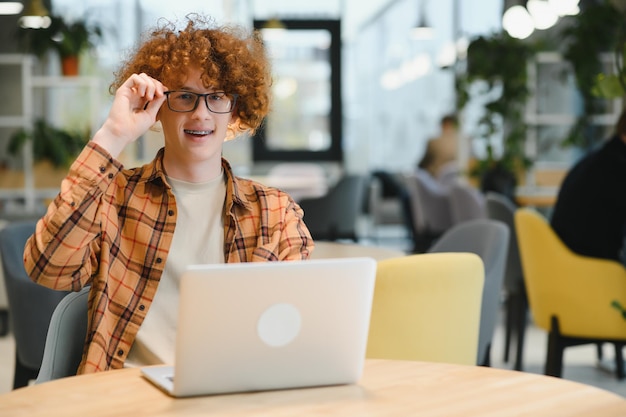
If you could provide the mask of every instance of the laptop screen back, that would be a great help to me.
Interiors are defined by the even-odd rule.
[[[180,305],[173,396],[185,396],[354,383],[360,378],[364,361],[377,262],[369,258],[345,258],[282,262],[203,265],[191,266],[181,279]]]

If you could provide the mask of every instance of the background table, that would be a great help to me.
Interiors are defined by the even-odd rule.
[[[515,196],[516,203],[521,206],[526,206],[546,209],[547,208],[552,208],[556,202],[558,194],[558,187],[526,187],[522,186],[517,188]]]
[[[483,367],[417,362],[377,360],[367,360],[363,377],[358,384],[338,386],[175,399],[164,394],[142,377],[138,369],[127,369],[67,378],[24,388],[0,396],[0,416],[94,417],[109,416],[189,416],[193,415],[252,416],[266,415],[271,417],[320,415],[329,416],[447,416],[498,416],[601,417],[626,416],[626,399],[601,389],[561,379],[534,374]]]
[[[376,246],[370,246],[361,244],[324,241],[315,241],[315,247],[309,259],[341,258],[350,257],[371,257],[378,261],[385,259],[406,256],[405,252],[398,250]]]

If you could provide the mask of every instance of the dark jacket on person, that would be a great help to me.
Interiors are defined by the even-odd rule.
[[[575,252],[582,255],[621,261],[623,258],[621,253],[626,229],[626,145],[619,136],[615,135],[601,147],[581,159],[568,173],[561,186],[551,218],[552,227],[566,245]]]

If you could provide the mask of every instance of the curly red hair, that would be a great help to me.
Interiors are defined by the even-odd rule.
[[[110,87],[111,92],[117,90],[127,78],[136,73],[144,73],[160,81],[170,89],[180,88],[184,83],[186,76],[185,68],[193,67],[202,69],[202,84],[207,88],[216,86],[229,93],[239,95],[235,111],[234,123],[230,127],[234,137],[237,133],[246,132],[253,133],[261,124],[269,109],[270,101],[271,80],[270,65],[265,48],[257,32],[250,32],[238,26],[218,26],[210,19],[195,14],[186,16],[187,23],[184,29],[178,30],[173,22],[163,20],[152,30],[146,33],[143,41],[115,74],[115,78]]]

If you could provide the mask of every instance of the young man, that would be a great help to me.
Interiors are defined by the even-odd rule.
[[[50,288],[75,291],[90,284],[89,321],[85,350],[78,374],[124,367],[125,361],[138,365],[172,363],[178,306],[178,279],[188,264],[207,263],[297,260],[308,258],[314,244],[303,220],[303,212],[290,196],[278,190],[234,176],[230,166],[221,156],[223,142],[242,132],[254,132],[268,112],[271,80],[269,63],[260,38],[237,28],[219,27],[199,16],[188,16],[186,26],[181,29],[170,23],[157,27],[123,65],[111,87],[116,92],[109,116],[73,164],[56,197],[25,247],[25,268],[34,281]],[[166,144],[151,163],[138,168],[124,169],[117,159],[122,151],[157,122],[161,123]]]

